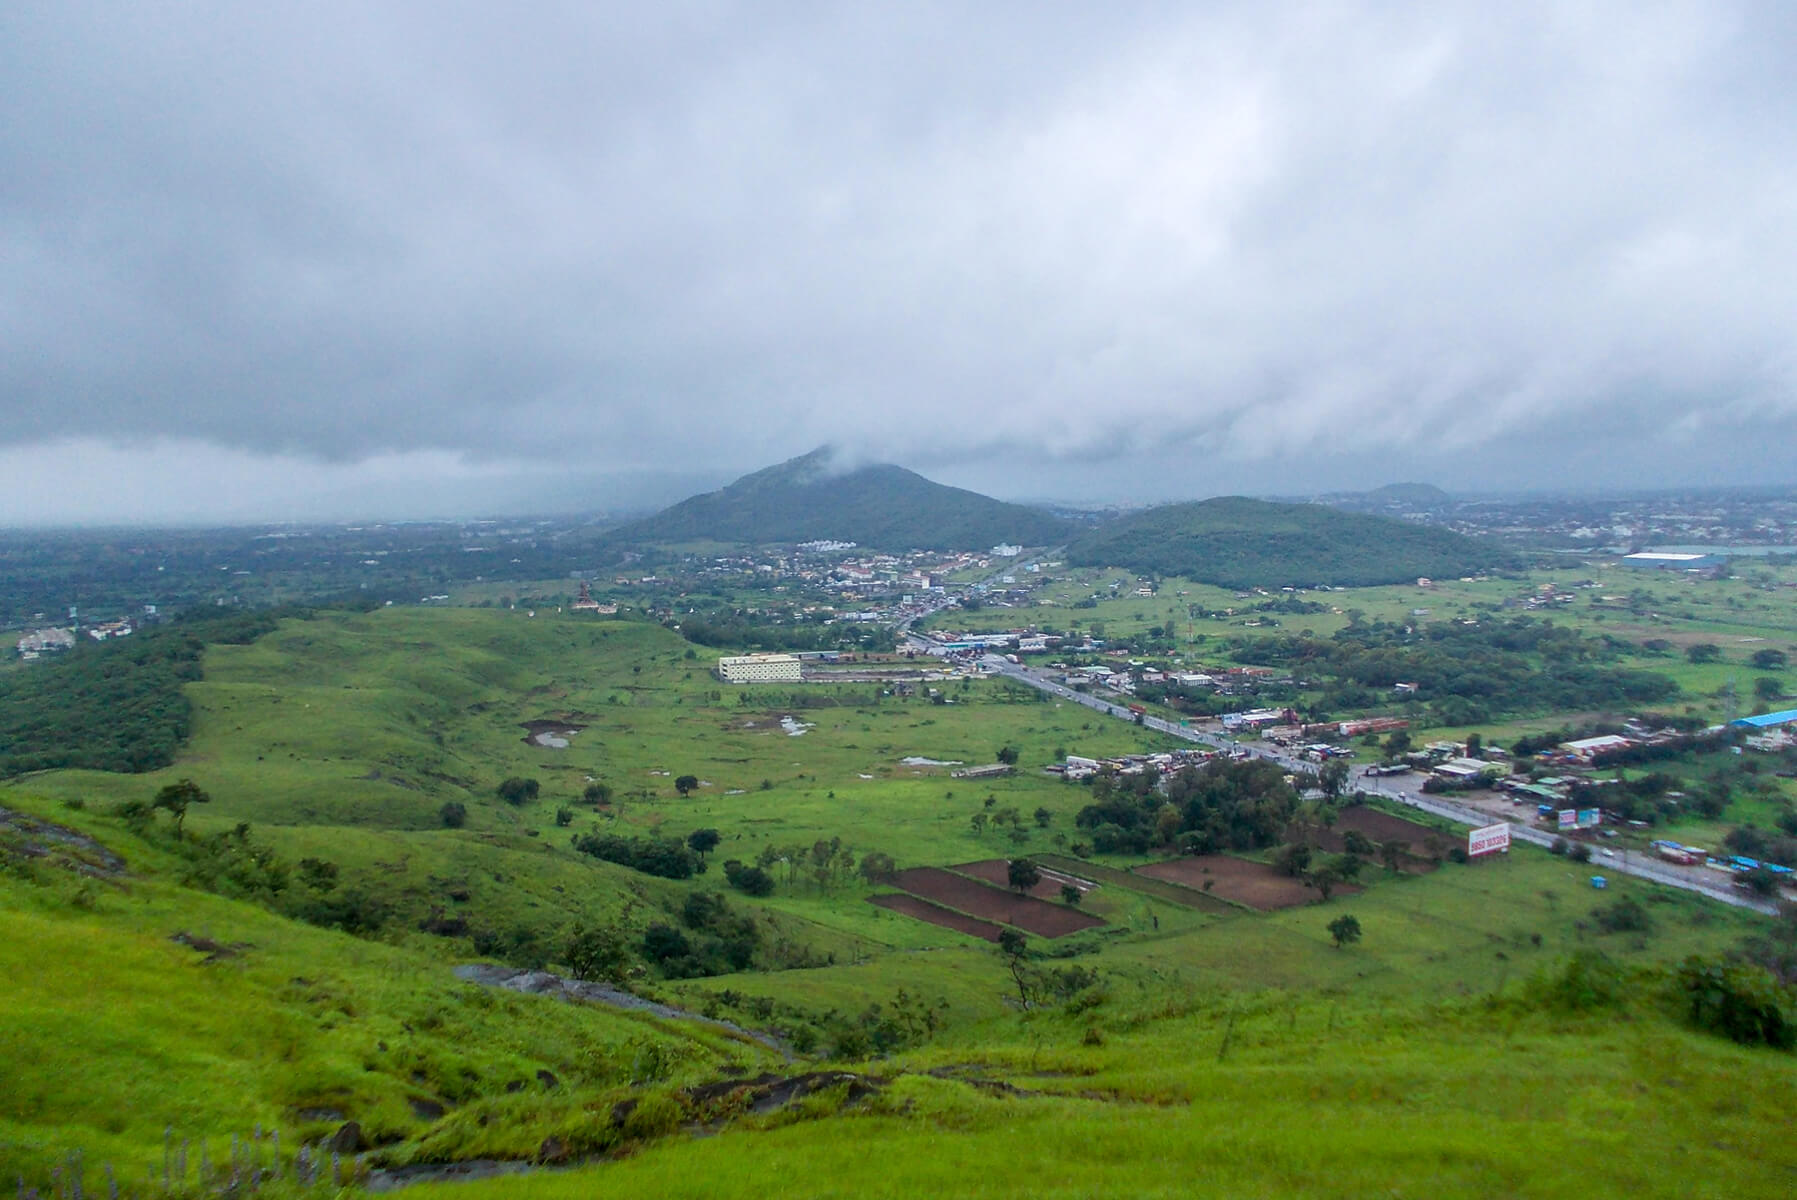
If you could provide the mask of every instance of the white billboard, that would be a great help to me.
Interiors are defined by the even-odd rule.
[[[1474,857],[1497,852],[1507,852],[1510,845],[1510,826],[1507,822],[1472,830],[1469,834],[1468,855]]]

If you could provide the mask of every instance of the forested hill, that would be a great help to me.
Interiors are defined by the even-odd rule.
[[[752,543],[779,543],[829,539],[850,541],[876,549],[982,549],[1001,542],[1029,545],[1053,544],[1069,536],[1069,524],[1049,514],[931,481],[911,471],[884,463],[841,472],[831,471],[829,450],[822,449],[742,478],[718,491],[694,496],[658,514],[615,530],[610,539],[620,543],[710,541]]]
[[[1457,577],[1509,562],[1504,550],[1449,530],[1309,504],[1285,504],[1235,497],[1157,507],[1111,521],[1076,538],[1068,547],[1068,560],[1075,565],[1125,567],[1139,572],[1178,576],[1228,587],[1279,586],[1370,586],[1428,577]]]

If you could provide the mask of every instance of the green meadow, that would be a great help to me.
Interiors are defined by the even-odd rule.
[[[591,1160],[579,1168],[453,1187],[455,1195],[706,1194],[898,1195],[932,1187],[955,1195],[1396,1195],[1782,1194],[1797,1164],[1782,1132],[1797,1083],[1791,1055],[1688,1029],[1670,973],[1688,954],[1719,955],[1772,932],[1770,919],[1623,879],[1600,893],[1580,866],[1521,845],[1508,858],[1399,876],[1369,867],[1356,891],[1273,913],[1188,907],[1109,881],[1081,902],[1106,925],[1058,940],[1029,939],[1028,969],[1090,971],[1066,993],[1021,1008],[1007,958],[990,943],[868,904],[885,887],[848,872],[820,878],[806,863],[820,841],[909,867],[1072,851],[1088,792],[1040,769],[1066,752],[1098,756],[1161,748],[1155,734],[989,680],[940,680],[938,697],[886,695],[877,684],[728,686],[710,673],[716,656],[656,624],[488,608],[390,608],[288,621],[250,645],[208,648],[191,740],[171,768],[144,775],[51,771],[0,786],[0,806],[87,834],[126,860],[121,876],[89,879],[49,859],[0,853],[0,1167],[40,1181],[74,1149],[138,1186],[161,1171],[165,1134],[224,1159],[232,1136],[279,1129],[288,1149],[356,1120],[378,1166],[495,1158]],[[455,964],[495,959],[564,969],[575,929],[616,929],[633,945],[704,892],[722,892],[761,940],[749,970],[674,979],[637,957],[626,986],[690,1011],[791,1035],[793,1058],[709,1024],[481,988],[455,979]],[[357,936],[291,919],[303,877],[261,892],[217,864],[263,851],[291,869],[307,859],[337,867],[332,897],[355,896],[376,919]],[[700,828],[720,834],[701,875],[662,879],[584,855],[570,843],[586,833],[682,838]],[[685,1087],[821,1068],[855,1077],[768,1111],[695,1104]],[[166,813],[134,821],[117,810],[184,778],[206,789],[177,839]],[[1163,598],[1106,600],[1080,620],[1165,622]],[[761,899],[729,889],[721,863],[764,859],[776,886]],[[928,1010],[933,1028],[879,1048],[852,1035]],[[1016,774],[977,780],[904,759],[982,765],[1015,748]],[[1417,607],[1408,588],[1329,595],[1342,608]],[[1487,581],[1434,605],[1496,603],[1515,581]],[[538,780],[538,796],[514,806],[497,793],[511,776]],[[1327,926],[1344,913],[1359,920],[1361,940],[1337,947]],[[533,743],[529,722],[574,730],[561,748]],[[1605,932],[1623,902],[1646,915],[1625,932]],[[1599,985],[1567,984],[1572,961],[1599,973]],[[1150,856],[1097,858],[1124,871]]]

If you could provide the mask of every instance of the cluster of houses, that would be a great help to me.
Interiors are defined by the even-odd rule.
[[[1050,765],[1045,770],[1075,781],[1086,779],[1103,771],[1127,776],[1152,771],[1164,776],[1188,766],[1197,766],[1219,757],[1218,752],[1198,749],[1177,749],[1169,751],[1149,754],[1134,754],[1108,758],[1093,758],[1069,754],[1064,762]]]
[[[15,647],[18,658],[25,660],[34,660],[47,655],[65,652],[74,647],[80,635],[101,642],[130,635],[144,624],[158,620],[156,605],[146,605],[141,616],[68,627],[52,626],[30,630],[18,638]]]
[[[20,658],[28,660],[36,659],[46,654],[62,652],[72,648],[76,641],[75,631],[71,628],[47,627],[28,632],[19,638],[16,644],[16,650]]]

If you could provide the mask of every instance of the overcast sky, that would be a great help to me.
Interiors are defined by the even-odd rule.
[[[0,7],[0,473],[0,522],[450,514],[660,502],[825,443],[1007,497],[1135,500],[1432,481],[1452,490],[1797,480],[1797,3],[1703,3],[931,4],[92,4],[14,0]]]

